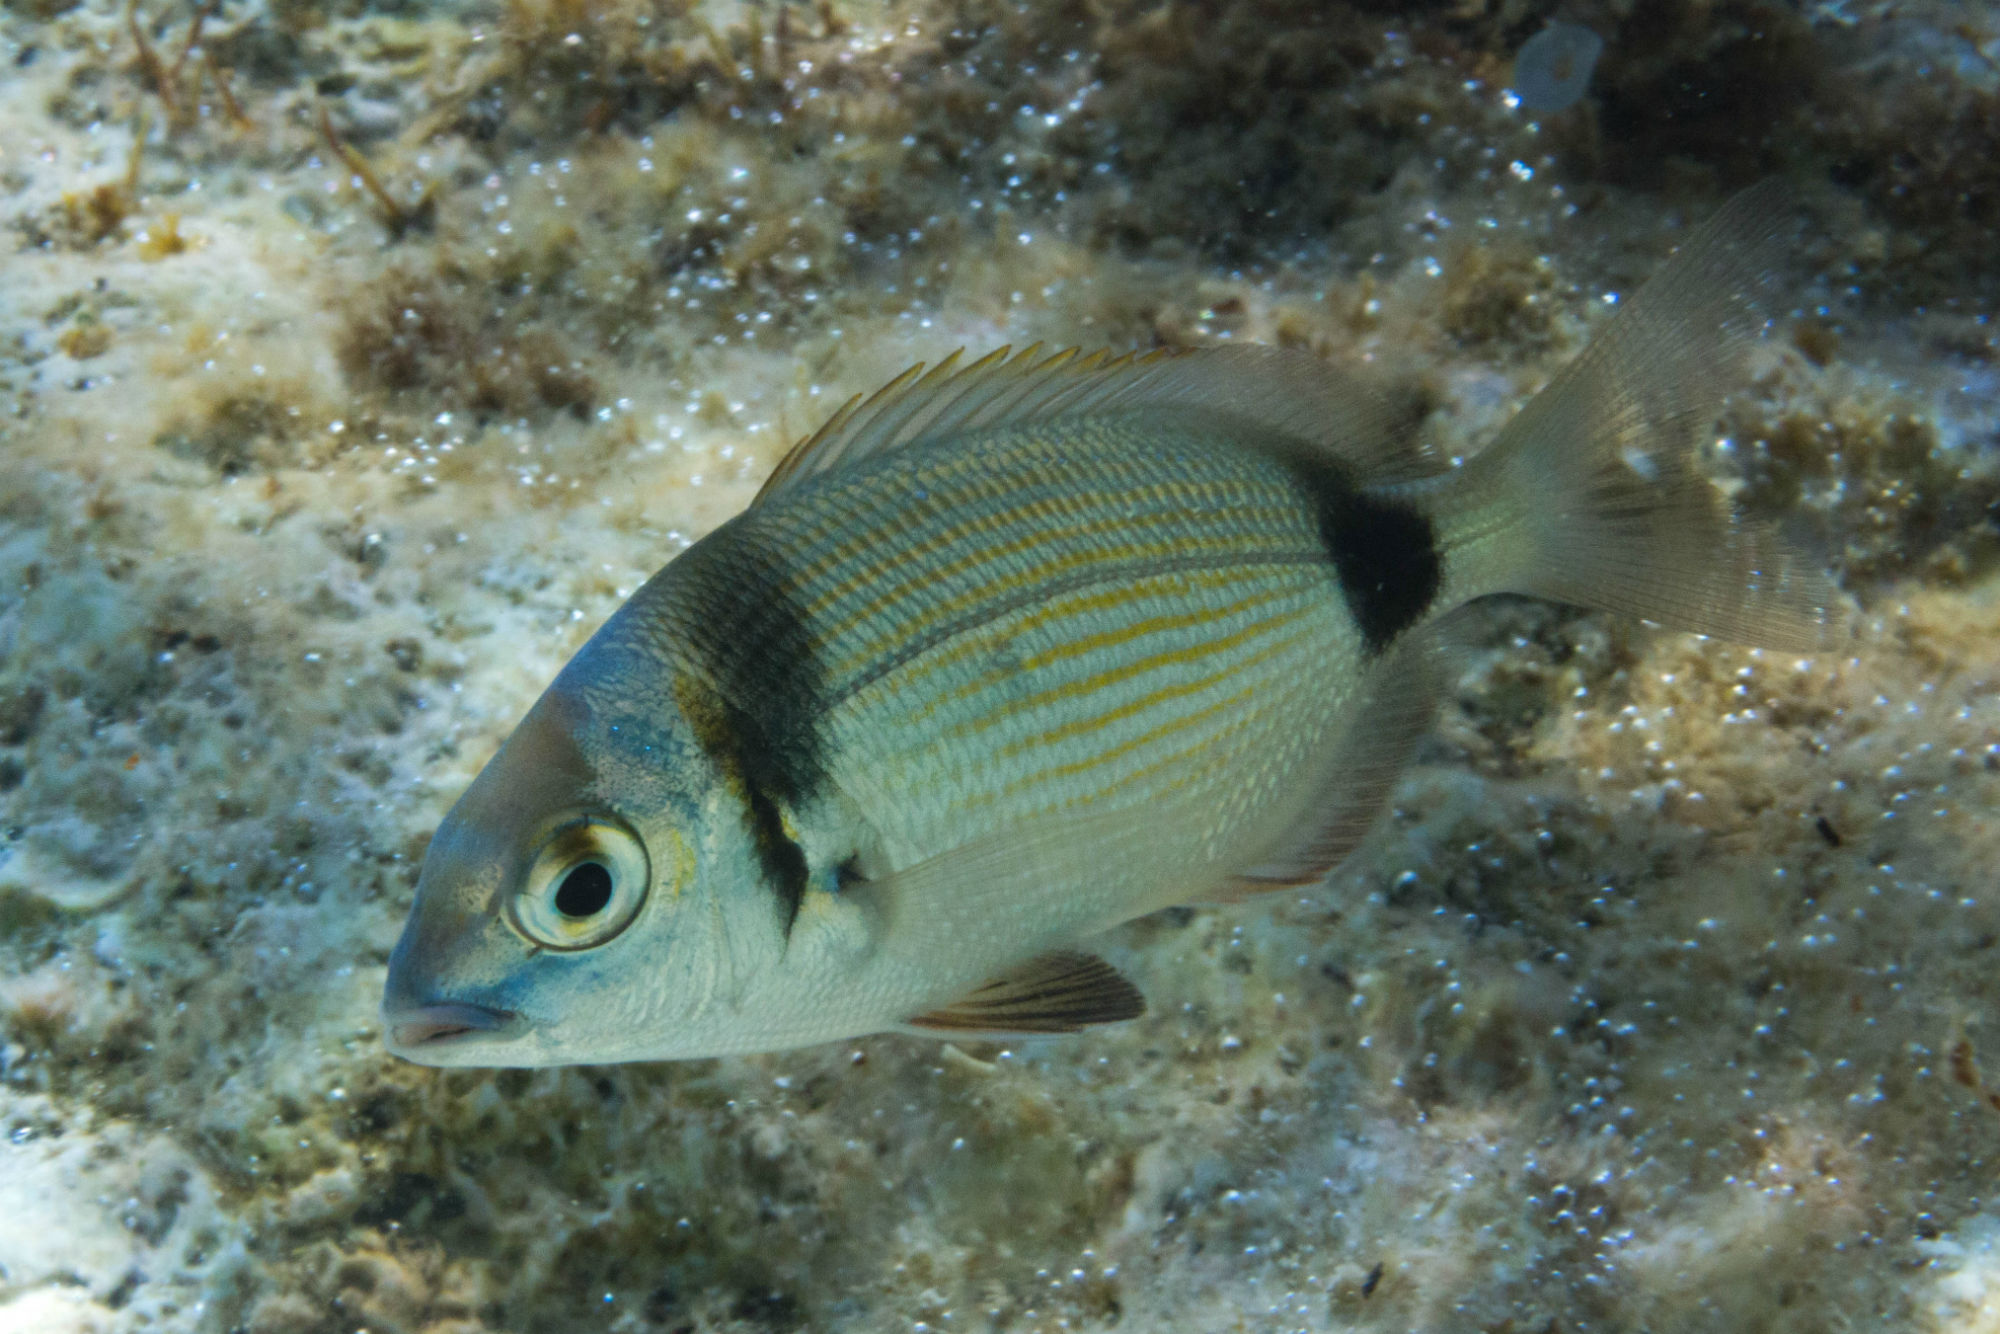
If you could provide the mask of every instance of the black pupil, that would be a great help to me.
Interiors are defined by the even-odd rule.
[[[610,870],[596,862],[583,862],[569,871],[556,891],[554,905],[559,913],[569,918],[586,918],[598,914],[610,903],[613,893],[613,882]]]

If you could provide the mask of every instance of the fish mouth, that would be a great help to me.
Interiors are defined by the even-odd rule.
[[[460,1046],[485,1039],[502,1039],[512,1036],[524,1026],[518,1013],[465,1002],[435,1002],[398,1010],[384,1015],[391,1050],[421,1061],[448,1046]]]

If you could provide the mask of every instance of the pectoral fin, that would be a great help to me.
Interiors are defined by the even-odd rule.
[[[932,1035],[976,1035],[996,1037],[1073,1033],[1085,1027],[1135,1018],[1145,1011],[1144,999],[1136,987],[1100,958],[1084,953],[1060,952],[1041,955],[983,985],[949,1006],[906,1020],[907,1027]]]

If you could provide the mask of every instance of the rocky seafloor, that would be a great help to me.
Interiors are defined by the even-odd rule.
[[[1165,1331],[2000,1330],[2000,814],[2000,342],[2000,12],[1985,4],[1618,0],[657,3],[653,1],[5,0],[0,21],[0,1332],[477,1333],[483,1331]],[[1716,427],[1716,482],[1823,551],[1844,592],[1830,649],[1809,659],[1745,650],[1519,599],[1492,602],[1433,736],[1366,847],[1320,890],[1143,919],[1104,942],[1152,1003],[1143,1020],[1070,1039],[955,1047],[892,1036],[759,1058],[534,1073],[424,1070],[385,1055],[374,1007],[426,841],[446,807],[569,653],[656,566],[745,503],[784,447],[847,395],[960,345],[1289,343],[1387,374],[1439,445],[1472,448],[1732,189],[1782,177],[1810,217],[1794,298]],[[1581,101],[1535,112],[1511,91],[1514,52],[1553,21],[1605,38]]]

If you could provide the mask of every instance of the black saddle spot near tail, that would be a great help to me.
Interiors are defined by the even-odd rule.
[[[1442,584],[1442,562],[1431,520],[1413,504],[1375,494],[1359,486],[1340,468],[1316,461],[1295,467],[1294,474],[1311,497],[1321,541],[1336,570],[1345,599],[1371,654],[1379,654],[1430,611]]]

